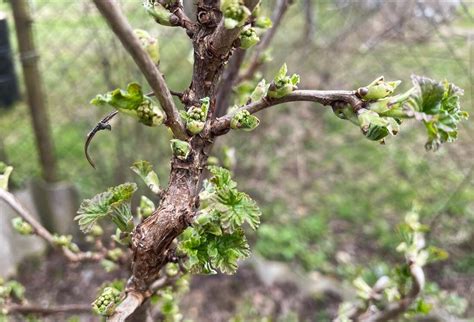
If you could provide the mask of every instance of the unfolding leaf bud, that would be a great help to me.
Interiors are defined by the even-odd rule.
[[[200,106],[193,106],[187,111],[182,111],[181,116],[185,121],[187,130],[193,135],[200,133],[204,128],[208,113],[210,102],[209,97],[205,97],[200,100],[201,104]]]
[[[267,94],[269,85],[267,85],[265,79],[262,79],[257,85],[252,93],[250,97],[251,101],[254,102],[258,101],[265,97]]]
[[[140,204],[137,211],[140,217],[146,218],[152,215],[155,209],[155,205],[154,204],[150,199],[145,196],[142,196],[140,200]]]
[[[13,167],[11,166],[6,165],[5,163],[0,161],[0,189],[8,190],[8,185],[9,177],[12,171],[13,171]]]
[[[165,268],[166,274],[169,276],[176,276],[179,272],[179,265],[175,263],[168,263]]]
[[[141,29],[137,29],[133,31],[139,40],[142,47],[148,54],[152,60],[157,66],[160,60],[159,45],[159,44],[157,39],[149,35],[150,34],[146,31]]]
[[[256,128],[259,124],[259,119],[253,115],[251,115],[247,110],[243,110],[235,113],[232,118],[230,123],[230,127],[233,129],[241,129],[245,131],[250,131]]]
[[[272,27],[272,22],[270,18],[268,17],[263,16],[259,16],[255,21],[255,27],[261,28],[264,29],[268,29]]]
[[[260,40],[254,28],[250,27],[241,31],[240,36],[240,47],[244,49],[247,49],[252,47],[257,44]]]
[[[193,135],[200,133],[204,128],[205,124],[205,123],[201,121],[191,120],[186,123],[186,129]]]
[[[188,142],[177,139],[171,139],[170,142],[171,148],[173,153],[178,159],[182,160],[186,160],[188,157],[191,150],[191,146]]]
[[[287,95],[297,88],[297,84],[299,83],[300,79],[299,75],[293,74],[291,77],[287,75],[287,68],[286,64],[283,64],[279,71],[270,85],[268,91],[268,97],[273,98],[279,98],[283,97]]]
[[[74,243],[72,241],[72,235],[59,235],[55,234],[54,233],[52,242],[56,245],[61,247],[65,247],[72,251],[73,252],[78,252],[79,250],[78,246]]]
[[[34,231],[32,226],[28,223],[23,220],[23,219],[19,217],[16,217],[11,220],[13,228],[20,234],[23,235],[31,235],[33,232]]]
[[[160,3],[158,1],[154,2],[149,0],[144,3],[144,6],[147,12],[154,18],[156,22],[162,25],[169,26],[175,25],[176,23],[172,20],[176,18],[177,17],[173,14]],[[175,18],[171,17],[175,16]]]
[[[367,101],[374,100],[382,99],[392,94],[401,82],[402,81],[397,81],[385,82],[383,76],[376,79],[371,83],[365,87],[360,87],[357,91],[358,96]]]
[[[388,130],[389,122],[381,117],[375,112],[365,109],[361,109],[358,113],[358,118],[360,127],[362,131],[367,138],[371,140],[377,141],[381,140],[389,134],[389,128]]]
[[[92,308],[94,312],[100,315],[106,316],[110,316],[114,313],[116,306],[120,301],[121,295],[120,291],[112,287],[105,287],[102,292],[96,299],[92,304]]]
[[[233,29],[237,27],[241,27],[245,22],[251,13],[249,9],[245,6],[242,0],[222,0],[221,3],[220,8],[223,14],[224,18],[224,25],[226,29]]]

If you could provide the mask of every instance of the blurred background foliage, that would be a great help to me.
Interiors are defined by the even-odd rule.
[[[260,116],[261,124],[252,134],[236,132],[219,139],[214,152],[219,157],[225,147],[234,147],[237,159],[235,174],[241,188],[258,200],[264,214],[262,226],[253,237],[254,249],[266,258],[285,262],[308,271],[317,270],[335,276],[349,276],[382,259],[387,265],[400,259],[393,250],[397,242],[394,229],[414,204],[420,209],[421,221],[431,226],[430,243],[445,249],[451,254],[448,260],[432,266],[429,276],[444,288],[467,298],[474,292],[474,191],[472,170],[474,165],[474,128],[471,120],[462,123],[458,141],[444,146],[436,153],[424,151],[425,133],[420,126],[407,127],[383,146],[365,139],[357,128],[337,119],[329,109],[310,103],[294,103],[263,111]],[[379,75],[402,80],[401,90],[409,89],[411,73],[438,79],[448,79],[466,91],[461,104],[473,116],[473,69],[474,6],[466,1],[429,1],[326,0],[313,2],[308,15],[307,1],[295,1],[286,15],[274,41],[271,52],[272,59],[262,71],[262,76],[270,80],[285,60],[290,71],[301,74],[301,89],[354,89],[367,84]],[[169,135],[164,128],[146,128],[124,117],[112,123],[113,132],[100,132],[90,148],[98,170],[91,168],[82,154],[85,135],[108,110],[91,106],[88,101],[97,94],[136,81],[146,84],[140,74],[89,1],[62,1],[32,0],[35,34],[61,178],[75,184],[82,197],[88,197],[112,185],[134,179],[129,167],[134,160],[145,159],[152,162],[164,183],[169,169]],[[171,89],[181,91],[189,85],[192,68],[191,44],[183,31],[156,25],[135,1],[121,1],[134,27],[147,30],[160,40],[161,60],[160,67]],[[0,148],[9,163],[16,168],[11,180],[16,188],[22,187],[28,179],[39,175],[33,135],[25,102],[21,102],[9,109],[0,109]],[[267,1],[263,9],[270,15],[274,1]],[[10,15],[8,3],[0,2],[0,9]],[[474,304],[471,296],[469,310],[474,315]],[[13,20],[9,18],[14,48]]]

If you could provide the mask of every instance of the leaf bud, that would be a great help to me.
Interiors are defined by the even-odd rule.
[[[144,4],[145,9],[155,20],[158,23],[165,26],[171,26],[175,24],[172,17],[173,16],[177,17],[173,14],[160,3],[157,1],[155,2],[147,0]]]
[[[240,36],[240,47],[244,49],[247,49],[252,47],[257,44],[260,40],[254,28],[250,27],[241,31]]]
[[[273,80],[269,87],[268,92],[268,97],[273,98],[279,98],[283,97],[287,95],[297,88],[296,85],[300,82],[300,78],[298,74],[293,74],[291,77],[287,75],[287,68],[286,64],[283,64],[279,71]]]
[[[235,113],[232,118],[230,123],[230,127],[233,129],[241,129],[246,131],[250,131],[256,128],[259,124],[259,119],[253,115],[251,115],[247,110],[243,110]]]
[[[361,109],[358,113],[358,118],[360,127],[362,131],[367,138],[371,140],[377,141],[381,140],[389,134],[389,128],[388,130],[389,122],[381,117],[375,112],[365,109]]]
[[[142,47],[148,54],[152,60],[157,66],[160,60],[159,45],[159,44],[157,39],[149,35],[150,34],[146,31],[141,29],[137,29],[133,31],[139,40]]]
[[[21,218],[20,217],[16,217],[11,220],[13,228],[20,234],[23,235],[30,235],[32,234],[34,230],[32,226]]]
[[[173,153],[178,159],[183,160],[183,161],[187,159],[191,150],[191,146],[188,142],[177,139],[174,139],[170,140],[171,149]]]
[[[220,8],[223,14],[224,18],[224,25],[226,29],[232,29],[243,26],[247,19],[251,14],[250,10],[245,6],[242,0],[222,0],[221,3]]]
[[[358,96],[362,98],[362,99],[366,101],[382,99],[392,94],[402,81],[397,81],[385,82],[383,76],[380,76],[367,86],[359,88],[357,91]]]

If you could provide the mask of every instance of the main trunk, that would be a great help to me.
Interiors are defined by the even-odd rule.
[[[207,159],[205,151],[208,146],[201,140],[192,140],[193,148],[188,160],[183,161],[173,157],[169,184],[162,196],[161,204],[152,215],[135,228],[132,240],[132,248],[134,252],[132,267],[132,275],[128,282],[127,290],[146,291],[151,283],[157,279],[160,271],[167,261],[171,244],[190,224],[195,214],[198,202],[199,182],[203,167]]]

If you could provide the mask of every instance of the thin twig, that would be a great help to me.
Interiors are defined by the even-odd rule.
[[[169,126],[176,138],[183,139],[187,139],[187,135],[178,111],[174,103],[169,90],[162,75],[147,53],[142,48],[129,23],[122,13],[116,1],[112,0],[93,0],[96,6],[102,15],[106,20],[113,31],[120,40],[122,44],[132,57],[153,90],[167,117],[165,124]]]
[[[251,56],[250,59],[249,67],[236,79],[236,83],[239,83],[252,77],[260,67],[262,65],[261,58],[262,53],[267,49],[274,37],[286,12],[290,5],[294,1],[290,0],[278,0],[276,4],[273,12],[271,18],[273,25],[264,35]]]
[[[222,135],[228,131],[232,117],[235,113],[246,110],[252,114],[269,107],[289,102],[300,101],[307,101],[316,102],[325,105],[332,105],[339,102],[343,102],[351,105],[356,110],[362,107],[363,103],[362,100],[357,97],[355,91],[333,90],[297,90],[281,98],[275,99],[271,99],[267,97],[255,102],[252,102],[216,120],[212,126],[212,132],[216,135]]]
[[[410,306],[416,299],[424,286],[425,280],[425,276],[422,268],[417,264],[413,262],[409,264],[409,269],[412,281],[412,286],[409,293],[404,297],[398,301],[390,304],[384,309],[380,311],[371,313],[367,316],[360,319],[361,322],[381,322],[392,321],[403,313],[407,311]]]
[[[125,299],[119,304],[115,310],[114,314],[107,320],[110,322],[123,322],[132,314],[149,298],[159,290],[169,286],[174,286],[184,272],[180,267],[181,272],[173,276],[169,276],[165,274],[160,278],[150,285],[149,289],[143,292],[135,291],[131,291],[127,292]]]
[[[223,116],[226,110],[229,105],[229,101],[232,94],[232,88],[238,75],[241,66],[243,62],[245,57],[246,51],[242,49],[237,49],[231,58],[227,67],[223,74],[218,89],[219,87],[218,93],[216,99],[216,110],[214,114],[214,118]]]
[[[13,194],[0,188],[0,200],[3,200],[8,205],[25,221],[33,228],[33,233],[43,239],[54,248],[58,248],[58,245],[54,243],[54,238],[52,234],[26,210]],[[104,254],[95,253],[89,252],[79,252],[75,253],[65,247],[61,247],[62,252],[68,260],[72,262],[89,261],[98,261],[104,258]]]
[[[218,25],[210,38],[209,44],[212,49],[212,54],[218,57],[225,55],[229,52],[229,49],[240,34],[241,28],[237,27],[233,29],[229,29],[225,28],[224,23],[224,19],[222,19]],[[245,4],[247,8],[252,12],[256,6],[259,2],[259,0],[244,0]]]
[[[16,314],[27,315],[31,314],[44,316],[65,313],[75,314],[80,313],[91,313],[91,308],[90,304],[80,304],[62,305],[58,305],[47,307],[43,307],[35,305],[21,304],[9,304],[3,307],[7,314]]]

